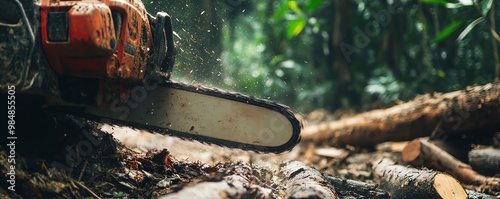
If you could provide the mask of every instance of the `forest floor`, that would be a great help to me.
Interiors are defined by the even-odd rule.
[[[372,162],[378,158],[389,157],[406,166],[400,159],[400,153],[407,142],[390,142],[367,148],[351,147],[338,148],[309,142],[301,142],[293,150],[280,154],[264,154],[203,144],[173,137],[151,134],[124,127],[104,125],[69,115],[56,115],[57,127],[52,135],[26,135],[32,137],[17,145],[15,170],[10,168],[8,148],[0,148],[0,168],[4,173],[15,172],[15,181],[9,181],[10,175],[0,176],[0,198],[187,198],[330,198],[334,197],[347,198],[391,198],[387,192],[378,188],[374,182]],[[302,118],[310,123],[338,118],[324,111],[318,110]],[[471,198],[497,198],[498,192],[489,192],[489,196],[471,190],[483,191],[474,186],[465,186],[469,194],[480,194]],[[363,182],[362,187],[345,187],[335,183],[335,179]]]

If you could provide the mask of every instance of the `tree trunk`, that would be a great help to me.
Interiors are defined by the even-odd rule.
[[[357,99],[352,95],[356,95],[352,92],[352,88],[351,70],[349,65],[356,56],[356,54],[344,53],[344,50],[349,52],[342,45],[352,33],[352,27],[349,27],[346,18],[349,18],[350,14],[349,1],[343,0],[338,0],[333,2],[332,5],[334,12],[334,20],[331,37],[332,37],[331,49],[330,49],[333,54],[332,70],[330,70],[331,76],[334,77],[335,83],[335,92],[332,100],[333,108],[344,108],[352,105],[353,99]]]
[[[445,139],[449,136],[462,134],[473,130],[491,128],[493,128],[489,130],[500,129],[500,90],[500,84],[489,84],[482,86],[469,87],[463,90],[442,94],[436,93],[419,96],[409,102],[386,109],[375,110],[347,118],[336,121],[329,121],[306,127],[302,132],[302,139],[317,142],[327,141],[336,146],[351,145],[371,145],[387,141],[406,141],[421,137],[432,135],[436,139]]]
[[[421,166],[423,165],[430,168],[449,173],[463,183],[468,184],[473,184],[478,185],[487,192],[495,192],[500,190],[500,178],[487,177],[477,173],[468,165],[458,160],[446,152],[434,145],[424,140],[415,139],[406,146],[402,153],[403,160],[410,163],[415,166]]]
[[[465,191],[458,181],[452,177],[446,174],[428,170],[420,170],[400,165],[396,165],[393,161],[387,158],[386,158],[373,162],[374,180],[379,184],[381,189],[388,191],[392,198],[448,198],[452,199],[467,198],[467,195]]]

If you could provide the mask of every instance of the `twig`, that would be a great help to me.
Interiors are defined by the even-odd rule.
[[[84,163],[82,170],[80,172],[77,180],[80,181],[81,181],[81,179],[85,170],[87,166],[88,161],[87,159]]]
[[[95,198],[97,199],[101,199],[101,197],[100,197],[87,187],[83,184],[77,181],[72,180],[72,182],[73,182],[78,186],[85,190]]]

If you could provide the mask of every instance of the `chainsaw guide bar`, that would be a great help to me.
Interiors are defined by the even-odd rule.
[[[238,93],[229,92],[216,89],[169,81],[156,84],[154,88],[141,87],[137,89],[132,89],[131,98],[128,103],[121,106],[99,107],[88,107],[82,115],[83,117],[104,123],[135,128],[161,134],[175,136],[184,139],[196,140],[200,142],[258,152],[273,153],[279,153],[290,150],[300,141],[300,132],[303,126],[288,107],[271,101],[256,98]]]

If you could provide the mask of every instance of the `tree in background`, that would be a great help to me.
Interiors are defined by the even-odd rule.
[[[495,9],[500,2],[491,0],[395,0],[391,1],[345,0],[284,0],[270,1],[224,0],[193,2],[195,1],[154,1],[147,6],[150,12],[164,10],[173,16],[174,28],[181,38],[177,40],[179,62],[175,72],[188,79],[280,101],[305,112],[318,108],[325,108],[332,111],[342,108],[351,108],[363,110],[383,105],[390,105],[397,100],[408,100],[416,95],[434,91],[445,92],[463,88],[468,85],[488,83],[498,76],[500,68],[497,45],[500,40],[495,22],[499,17]]]

